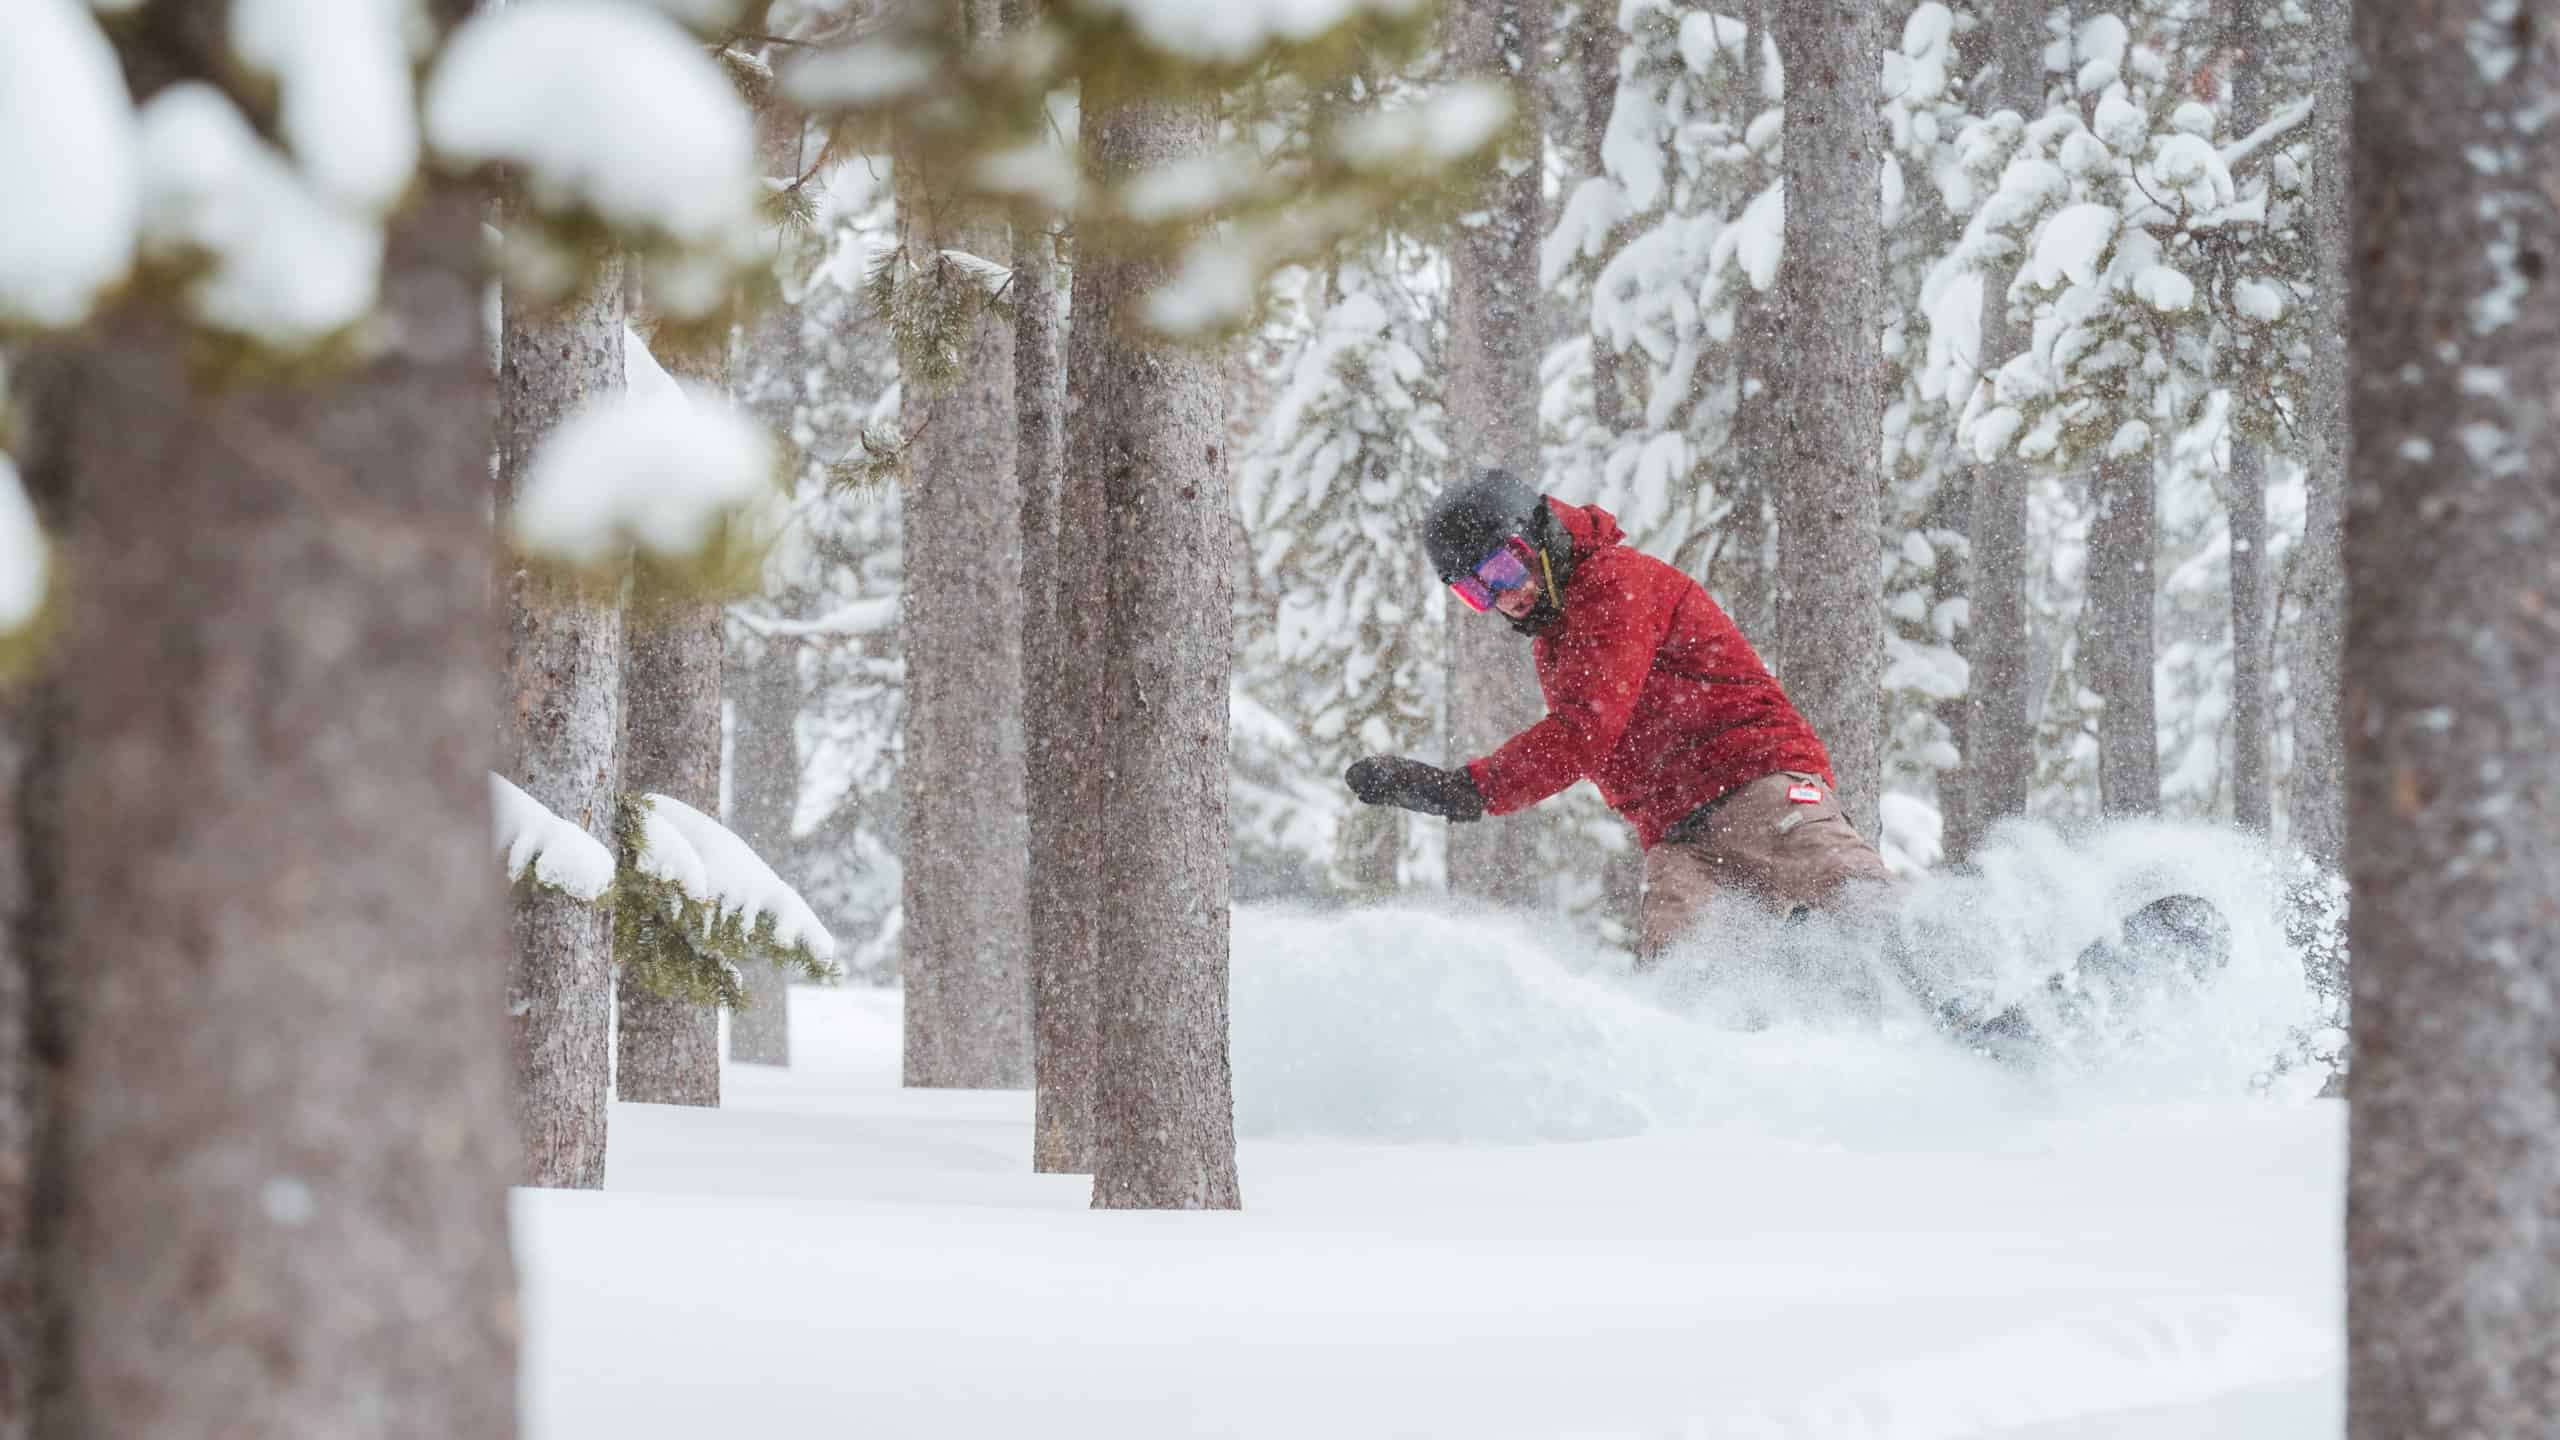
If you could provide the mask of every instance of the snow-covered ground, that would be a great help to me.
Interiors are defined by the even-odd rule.
[[[526,1392],[534,1440],[698,1440],[702,1436],[1607,1436],[2326,1440],[2340,1433],[2342,1109],[2331,1102],[2247,1098],[2210,1064],[2185,1086],[2158,1062],[2020,1079],[1910,1032],[1792,1022],[1741,1032],[1629,982],[1519,919],[1396,909],[1327,917],[1245,911],[1236,920],[1235,1053],[1245,1211],[1210,1215],[1093,1213],[1083,1179],[1030,1175],[1027,1094],[901,1091],[894,992],[796,990],[793,1069],[731,1068],[722,1111],[617,1106],[606,1192],[520,1192],[516,1210],[528,1316]]]

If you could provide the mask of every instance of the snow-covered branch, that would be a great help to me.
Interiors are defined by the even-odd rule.
[[[882,596],[857,600],[806,621],[766,615],[742,608],[731,611],[732,618],[752,632],[768,637],[802,639],[855,637],[885,633],[896,624],[899,601],[894,597]]]
[[[613,883],[616,868],[612,854],[601,842],[557,815],[503,777],[490,774],[496,847],[509,880],[550,889],[591,904],[601,899]]]
[[[2223,148],[2221,158],[2226,168],[2235,170],[2264,147],[2301,126],[2312,115],[2313,98],[2306,96],[2280,109],[2264,124],[2247,136]]]

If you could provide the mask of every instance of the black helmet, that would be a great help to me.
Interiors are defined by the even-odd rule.
[[[1438,578],[1447,583],[1465,575],[1514,536],[1525,538],[1535,547],[1544,539],[1544,497],[1506,470],[1489,467],[1436,498],[1425,520],[1425,545]]]

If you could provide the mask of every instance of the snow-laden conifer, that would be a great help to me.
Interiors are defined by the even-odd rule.
[[[1286,365],[1277,402],[1255,435],[1240,474],[1238,499],[1254,561],[1246,642],[1256,690],[1303,736],[1315,770],[1333,774],[1361,755],[1428,750],[1438,726],[1440,588],[1416,539],[1422,514],[1448,461],[1435,376],[1430,265],[1408,246],[1391,245],[1373,262],[1284,276],[1281,289],[1307,315],[1307,330]],[[1383,825],[1354,814],[1336,841],[1334,883],[1365,893],[1393,887],[1405,847],[1395,811],[1379,811]]]

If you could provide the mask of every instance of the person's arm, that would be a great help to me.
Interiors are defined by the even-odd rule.
[[[1597,770],[1624,734],[1662,638],[1682,592],[1680,587],[1658,583],[1637,564],[1609,562],[1611,569],[1581,593],[1549,660],[1549,715],[1490,754],[1465,766],[1491,815],[1507,814],[1537,804]]]

